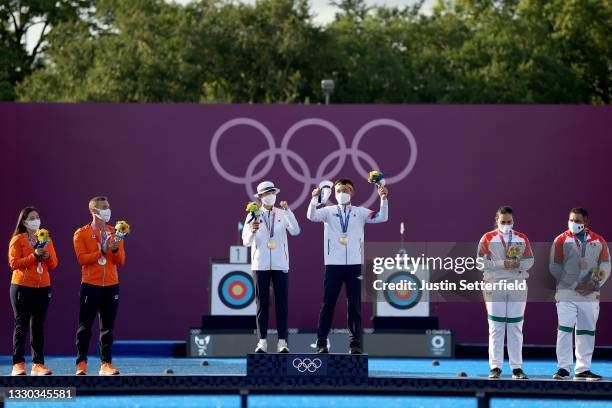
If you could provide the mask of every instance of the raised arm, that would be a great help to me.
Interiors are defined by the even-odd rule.
[[[284,215],[287,227],[287,231],[288,231],[290,235],[295,236],[299,235],[301,231],[300,227],[294,214],[289,208],[288,206],[284,207],[285,208]],[[281,205],[283,204],[282,202]]]
[[[307,219],[313,222],[327,222],[327,212],[323,209],[317,209],[318,200],[317,197],[319,193],[319,188],[315,188],[312,193],[312,197],[307,210]]]
[[[244,221],[242,233],[242,237],[243,245],[247,247],[251,246],[255,238],[255,232],[253,231],[252,224],[246,222],[250,220],[251,216],[252,215],[248,214]],[[256,220],[252,221],[256,223]]]

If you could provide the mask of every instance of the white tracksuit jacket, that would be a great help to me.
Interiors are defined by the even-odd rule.
[[[256,233],[252,233],[251,224],[247,224],[251,217],[249,213],[246,218],[242,234],[243,245],[251,248],[251,270],[276,270],[289,271],[289,252],[287,238],[287,232],[294,237],[300,233],[300,228],[295,216],[291,210],[285,210],[278,208],[274,208],[270,211],[262,207],[259,228]],[[274,225],[274,237],[270,238],[270,230],[268,226],[270,223],[266,221],[272,218]],[[271,238],[276,243],[276,247],[273,249],[268,248],[267,243]]]
[[[363,264],[364,252],[364,228],[365,224],[374,223],[382,223],[388,220],[388,199],[381,199],[379,212],[375,212],[363,207],[349,205],[345,206],[338,205],[328,206],[318,209],[316,207],[318,201],[316,197],[311,200],[307,212],[307,217],[311,222],[324,222],[324,261],[325,265],[348,265]],[[340,238],[343,234],[338,211],[340,210],[344,217],[350,211],[350,219],[347,232],[348,243],[346,246],[340,242]]]

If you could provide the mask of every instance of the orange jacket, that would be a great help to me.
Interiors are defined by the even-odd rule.
[[[34,248],[29,242],[27,233],[21,233],[12,238],[9,245],[9,265],[13,272],[11,283],[18,285],[32,287],[46,287],[50,286],[50,277],[49,270],[55,269],[58,265],[58,261],[52,240],[50,238],[46,248],[49,253],[49,259],[42,259],[41,263],[43,271],[41,275],[37,271],[38,261],[34,253]]]
[[[107,261],[105,265],[100,265],[97,260],[103,256],[101,251],[98,246],[100,231],[97,232],[98,236],[94,236],[94,230],[91,223],[80,228],[74,233],[73,242],[78,263],[81,265],[82,273],[82,283],[100,286],[109,286],[119,284],[117,266],[125,265],[125,254],[123,240],[119,241],[118,250],[114,253],[109,251],[104,255]],[[113,239],[115,235],[115,229],[106,224],[106,230],[110,235],[109,239]]]

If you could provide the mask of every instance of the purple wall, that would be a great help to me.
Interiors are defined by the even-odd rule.
[[[475,241],[491,227],[494,210],[501,204],[510,203],[517,213],[517,227],[534,241],[549,241],[564,229],[568,209],[579,204],[591,210],[593,229],[608,237],[612,234],[609,183],[611,107],[577,106],[316,106],[56,104],[0,104],[0,164],[3,174],[0,227],[7,242],[20,208],[31,203],[40,208],[44,226],[52,232],[60,263],[52,278],[54,289],[47,325],[47,352],[73,354],[80,274],[71,243],[73,231],[88,222],[87,200],[96,193],[109,195],[114,219],[127,219],[134,231],[126,244],[127,265],[120,273],[122,298],[117,326],[117,339],[183,339],[189,326],[198,326],[201,314],[208,312],[208,258],[227,256],[229,245],[236,242],[236,223],[244,218],[244,206],[248,198],[243,185],[226,182],[213,167],[209,152],[214,132],[224,123],[237,117],[250,117],[267,126],[279,146],[286,131],[298,120],[315,117],[333,122],[349,145],[360,127],[377,118],[393,118],[412,130],[418,149],[415,166],[408,176],[390,187],[390,223],[367,228],[368,241],[397,241],[399,222],[405,222],[409,241]],[[305,328],[315,327],[322,294],[322,227],[306,221],[304,204],[295,209],[302,227],[302,235],[291,240],[290,326]],[[390,127],[377,127],[368,132],[359,145],[390,175],[399,174],[414,153],[400,132]],[[218,143],[219,162],[227,171],[237,176],[244,175],[250,160],[268,146],[255,129],[239,125],[227,131]],[[486,342],[485,308],[480,304],[441,304],[434,307],[443,327],[455,329],[459,342]],[[315,125],[300,129],[289,143],[291,164],[299,170],[301,156],[313,178],[317,166],[337,145],[329,131]],[[525,328],[525,343],[552,343],[555,337],[556,319],[554,304],[529,304]],[[8,294],[10,271],[5,265],[5,278],[0,281],[0,354],[10,354],[12,315]],[[278,157],[264,178],[274,180],[282,190],[282,199],[295,202],[305,185],[288,175]],[[612,344],[612,328],[603,324],[612,314],[610,303],[602,304],[597,344]],[[363,203],[372,191],[348,158],[340,173],[358,179],[357,192]],[[345,306],[342,300],[336,312],[335,326],[344,327]],[[364,305],[364,316],[370,316],[370,305]],[[253,169],[257,174],[266,160]]]

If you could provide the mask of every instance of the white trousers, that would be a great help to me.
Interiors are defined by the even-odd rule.
[[[506,292],[496,291],[493,295],[485,293],[486,307],[488,315],[489,337],[489,365],[491,369],[496,368],[502,369],[504,358],[504,341],[507,333],[507,345],[510,367],[514,369],[522,367],[523,324],[526,305],[526,295],[523,293]]]
[[[558,362],[558,367],[570,371],[573,361],[573,337],[575,336],[576,347],[575,351],[576,359],[575,373],[579,373],[590,370],[595,341],[595,331],[599,313],[599,300],[586,300],[582,301],[561,301],[557,302],[558,327],[557,336],[556,351]]]

